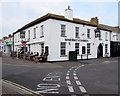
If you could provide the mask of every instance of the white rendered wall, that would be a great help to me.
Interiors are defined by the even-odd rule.
[[[69,51],[75,51],[75,43],[79,43],[80,44],[79,48],[79,52],[78,59],[81,59],[82,50],[82,46],[86,46],[86,53],[87,51],[87,43],[91,43],[91,55],[87,56],[90,58],[97,58],[97,48],[101,42],[103,45],[103,57],[105,54],[105,44],[108,44],[108,51],[110,54],[110,48],[109,31],[108,34],[108,41],[105,40],[105,33],[106,31],[101,30],[102,36],[100,41],[98,38],[95,38],[95,34],[94,30],[97,28],[95,27],[85,25],[83,26],[82,24],[78,24],[62,21],[51,19],[49,19],[45,21],[28,28],[25,30],[23,31],[26,31],[26,38],[28,38],[28,30],[30,30],[30,40],[31,41],[27,42],[27,48],[29,43],[32,52],[37,52],[41,53],[41,43],[44,43],[44,47],[47,46],[49,47],[49,52],[48,61],[61,61],[68,60]],[[79,32],[80,38],[78,38],[79,39],[85,40],[86,38],[88,41],[88,42],[70,41],[65,41],[65,38],[69,38],[77,39],[77,38],[75,38],[75,27],[79,27]],[[62,42],[66,42],[66,55],[65,57],[61,57],[60,54],[60,43]],[[66,36],[68,37],[61,37],[61,24],[65,24],[66,26]],[[41,25],[44,25],[44,37],[40,38],[40,29]],[[36,35],[37,33],[36,39],[33,39],[33,29],[36,28],[37,26]],[[20,41],[16,43],[15,44],[15,49],[21,47],[21,43]],[[91,29],[90,30],[90,39],[87,38],[87,28]],[[82,36],[83,32],[86,35]],[[86,56],[82,57],[85,59],[86,59]],[[18,33],[14,35],[17,35],[17,37],[19,33]]]

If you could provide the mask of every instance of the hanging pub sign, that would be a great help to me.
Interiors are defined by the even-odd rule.
[[[26,46],[26,42],[24,40],[22,43],[22,46]]]

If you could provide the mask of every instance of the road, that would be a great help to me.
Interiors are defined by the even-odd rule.
[[[9,58],[3,57],[3,79],[14,83],[24,87],[33,91],[37,93],[43,94],[45,96],[65,96],[62,94],[65,94],[69,96],[88,96],[92,94],[92,96],[97,96],[97,94],[101,94],[103,96],[117,96],[118,92],[118,58],[105,58],[89,60],[82,60],[74,62],[70,62],[68,61],[66,62],[40,63],[37,64],[32,61],[26,61],[14,59],[14,60],[11,64],[11,59],[7,60],[5,60]]]

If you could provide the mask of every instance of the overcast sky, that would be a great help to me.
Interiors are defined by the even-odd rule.
[[[113,26],[117,26],[118,24],[118,1],[120,0],[104,0],[97,2],[96,2],[89,0],[85,0],[88,2],[82,2],[83,0],[62,0],[53,0],[55,1],[47,0],[48,1],[42,0],[43,1],[39,0],[3,0],[0,4],[0,27],[2,27],[2,30],[0,30],[2,34],[0,34],[0,38],[4,37],[2,36],[7,36],[7,35],[12,33],[16,31],[16,30],[20,28],[27,23],[31,22],[31,21],[48,13],[51,13],[60,15],[64,15],[64,10],[68,7],[66,6],[71,6],[71,7],[73,10],[73,17],[74,17],[89,21],[92,17],[96,17],[96,15],[99,19],[99,23],[102,24]],[[49,1],[51,2],[48,2]]]

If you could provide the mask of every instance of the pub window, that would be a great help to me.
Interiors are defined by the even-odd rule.
[[[75,52],[76,50],[78,55],[79,53],[79,43],[75,43]]]
[[[106,32],[105,35],[105,40],[108,40],[108,32]]]
[[[36,37],[36,28],[34,28],[34,38],[33,39],[37,38]]]
[[[28,39],[30,39],[30,30],[28,30]]]
[[[20,34],[18,34],[18,43],[20,40]]]
[[[75,27],[75,37],[78,38],[79,36],[79,27]]]
[[[41,53],[44,53],[44,43],[42,43],[41,46]]]
[[[66,26],[66,25],[61,24],[61,36],[65,36]]]
[[[44,37],[44,25],[41,25],[41,36],[39,37]]]
[[[108,44],[105,44],[105,54],[109,53],[108,52]]]
[[[90,29],[87,29],[87,38],[90,38]]]
[[[90,43],[87,43],[87,54],[90,54]]]
[[[85,54],[86,53],[85,49],[86,50],[85,46],[82,46],[82,54]]]
[[[61,56],[66,55],[66,43],[65,42],[61,42],[61,46],[60,53]]]

